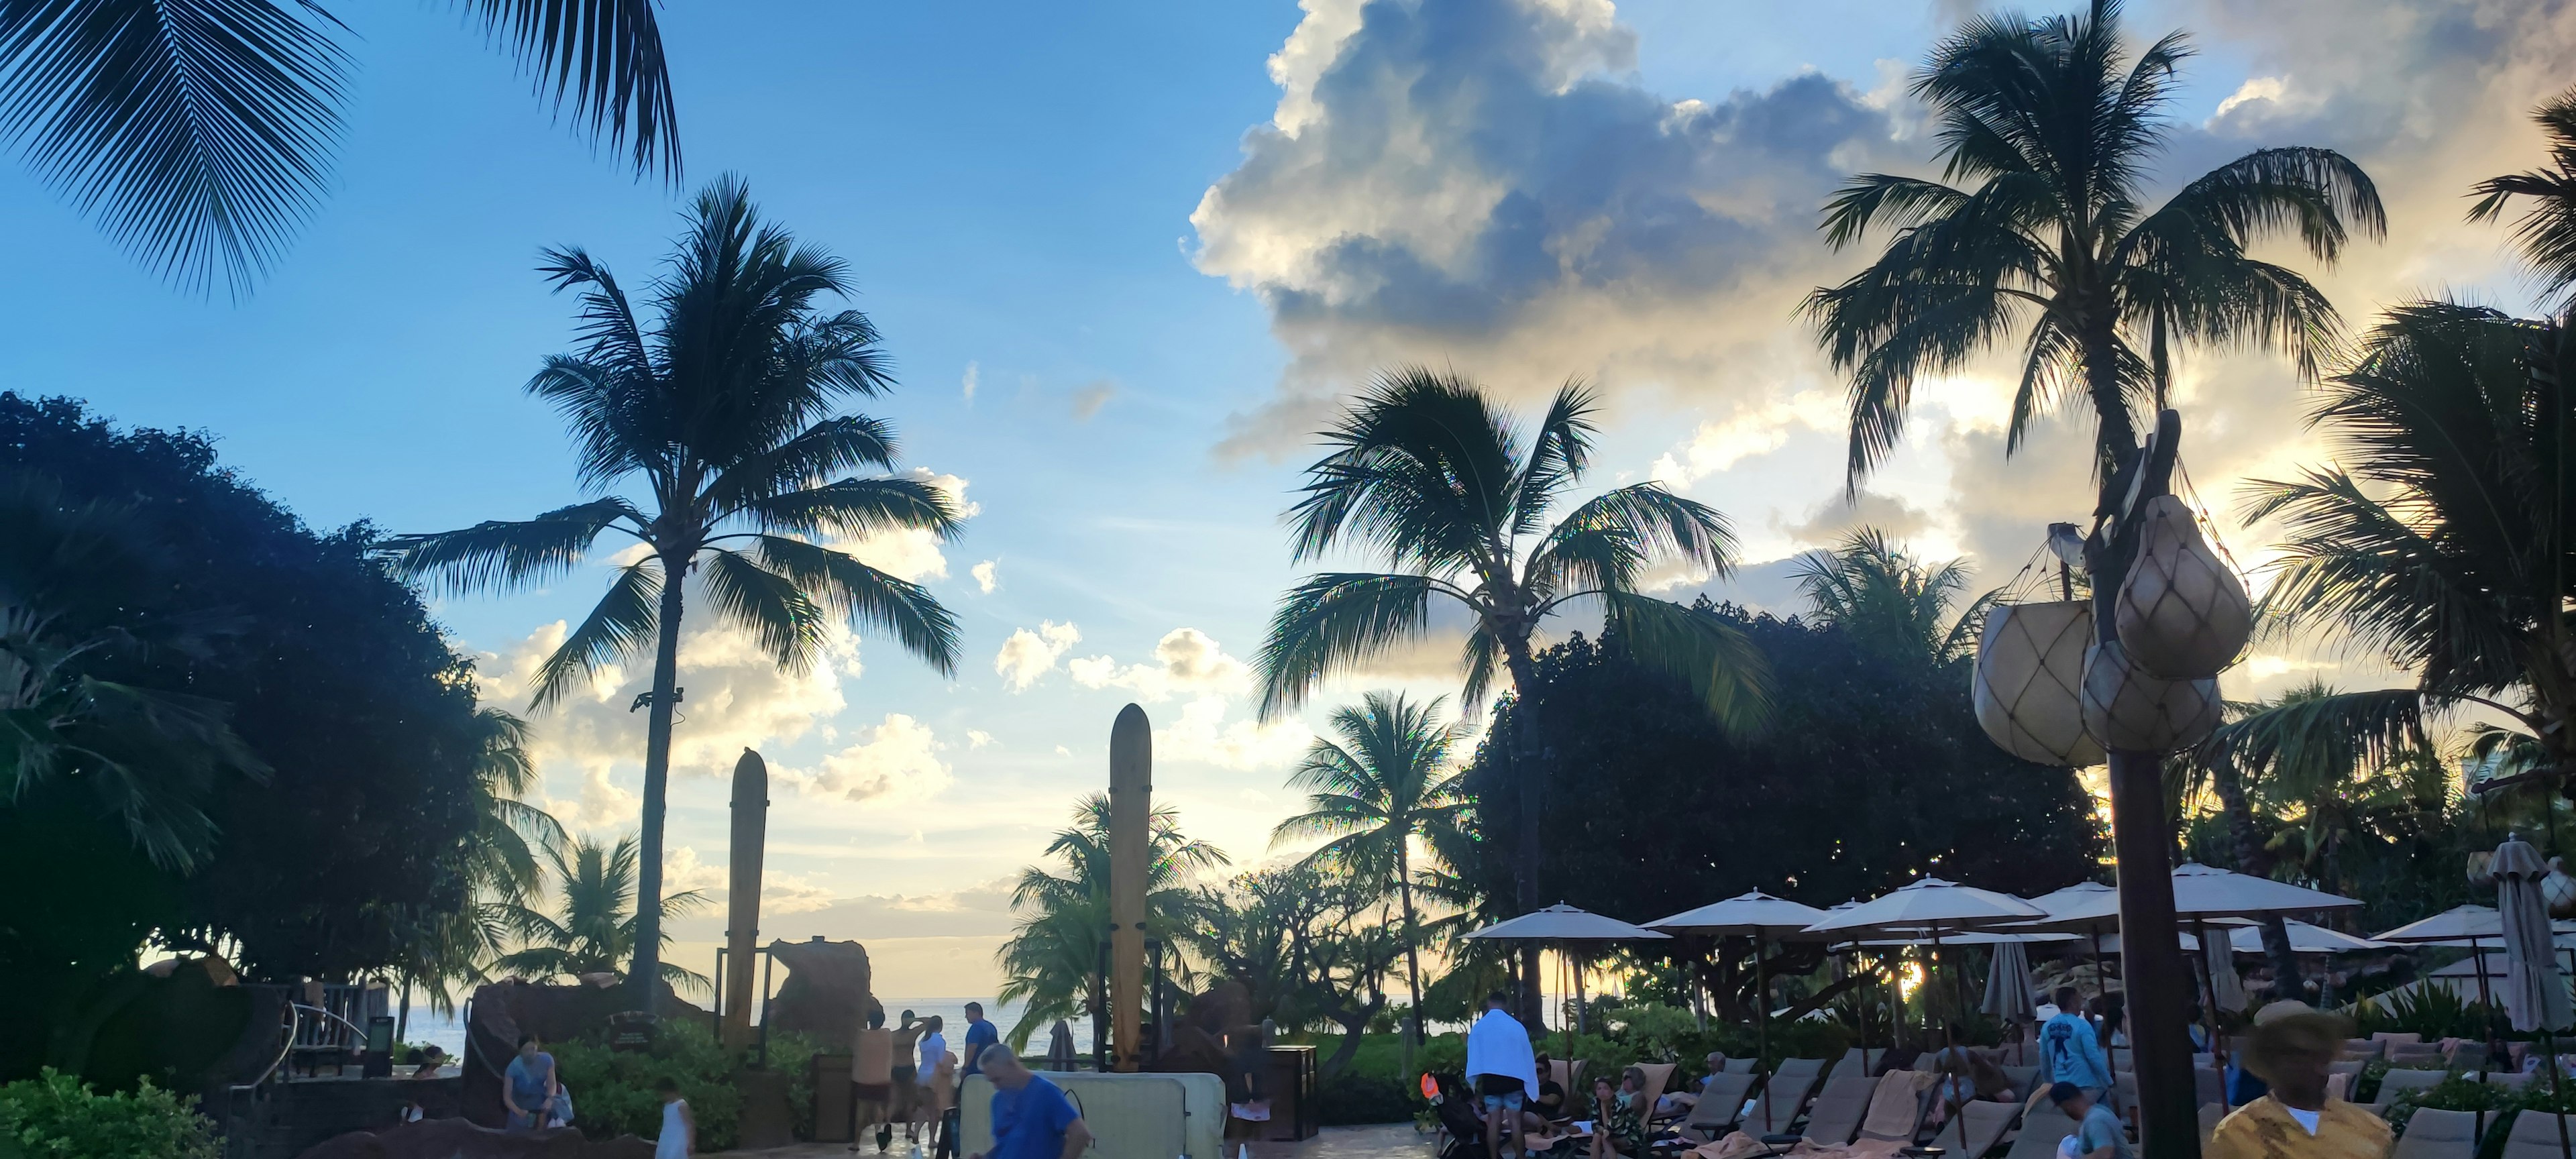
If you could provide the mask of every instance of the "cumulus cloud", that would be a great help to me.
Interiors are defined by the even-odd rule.
[[[1932,514],[1903,499],[1876,491],[1865,491],[1850,500],[1838,493],[1814,506],[1801,521],[1780,528],[1796,544],[1812,547],[1829,547],[1851,531],[1864,527],[1877,529],[1902,542],[1932,528]]]
[[[1166,634],[1156,645],[1153,661],[1122,666],[1106,655],[1072,659],[1065,666],[1075,681],[1087,688],[1121,687],[1135,691],[1143,700],[1162,701],[1176,694],[1198,692],[1237,692],[1249,686],[1249,670],[1241,661],[1224,653],[1218,642],[1194,627],[1181,627]]]
[[[728,863],[704,861],[693,846],[684,845],[665,851],[664,888],[668,891],[699,890],[707,896],[708,904],[699,910],[700,920],[711,914],[720,922],[727,903],[730,876]],[[833,906],[840,895],[806,875],[784,872],[764,863],[762,877],[760,907],[764,918],[817,911]]]
[[[843,550],[870,566],[912,583],[929,578],[945,579],[950,575],[941,538],[933,532],[917,529],[880,531],[856,540],[835,540],[830,546]],[[980,506],[966,499],[967,479],[916,467],[907,474],[912,478],[946,491],[964,519],[980,515]]]
[[[970,729],[967,733],[970,749],[979,749],[993,743],[996,739],[989,733],[979,729]]]
[[[1004,678],[1014,692],[1023,691],[1047,672],[1054,669],[1059,658],[1082,638],[1078,628],[1070,622],[1060,624],[1043,620],[1038,629],[1016,628],[997,653],[994,663],[994,671]]]
[[[1272,120],[1245,135],[1243,163],[1208,190],[1194,214],[1199,269],[1260,295],[1292,360],[1271,403],[1238,419],[1225,451],[1269,452],[1314,426],[1333,398],[1369,368],[1409,359],[1452,363],[1503,390],[1529,392],[1579,374],[1616,388],[1649,383],[1732,405],[1749,387],[1772,387],[1812,361],[1808,341],[1781,324],[1789,304],[1834,261],[1812,235],[1821,196],[1854,169],[1875,167],[1894,133],[1890,118],[1850,85],[1813,73],[1714,100],[1670,100],[1633,84],[1636,39],[1606,0],[1307,0],[1305,18],[1269,66],[1283,93]],[[1758,312],[1724,308],[1750,299],[1765,303]]]
[[[997,582],[996,560],[985,560],[970,567],[970,574],[983,594],[990,594],[996,590]]]
[[[814,791],[853,801],[918,801],[936,794],[950,780],[950,768],[937,754],[945,747],[931,728],[907,714],[889,713],[876,725],[867,728],[868,739],[825,755],[818,767],[810,770],[784,769],[782,775]]]
[[[1301,723],[1287,719],[1265,725],[1248,718],[1230,716],[1227,698],[1220,695],[1201,695],[1183,704],[1177,722],[1154,731],[1154,751],[1159,759],[1181,762],[1200,762],[1234,770],[1283,769],[1301,757],[1315,735]]]

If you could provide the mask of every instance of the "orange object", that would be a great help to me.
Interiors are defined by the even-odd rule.
[[[1431,1075],[1426,1072],[1420,1076],[1420,1088],[1426,1100],[1435,1100],[1439,1098],[1440,1092],[1437,1084]]]

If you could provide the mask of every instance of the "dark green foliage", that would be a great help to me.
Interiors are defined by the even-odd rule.
[[[1318,1122],[1325,1126],[1355,1125],[1405,1122],[1414,1118],[1423,1101],[1418,1091],[1404,1080],[1354,1071],[1347,1071],[1319,1082],[1316,1097]]]
[[[1624,660],[1616,644],[1576,637],[1540,655],[1535,685],[1501,709],[1468,777],[1482,838],[1465,852],[1461,874],[1502,896],[1510,896],[1509,838],[1519,814],[1519,794],[1508,791],[1506,746],[1523,712],[1534,712],[1547,819],[1542,886],[1548,899],[1639,922],[1758,888],[1822,907],[1883,892],[1923,874],[2028,895],[2090,877],[2104,843],[2091,800],[2070,771],[2022,763],[1999,751],[1973,723],[1965,665],[1896,662],[1850,631],[1727,608],[1713,609],[1761,649],[1773,674],[1773,722],[1754,740],[1731,739],[1678,682]],[[1782,973],[1813,970],[1812,956]]]
[[[2452,1037],[2481,1041],[2500,1024],[2495,1012],[2483,1004],[2463,999],[2444,986],[2426,984],[2405,992],[2386,995],[2361,1006],[2356,1019],[2357,1033],[2367,1035],[2383,1032],[2417,1033],[2427,1042]]]
[[[674,1079],[696,1118],[700,1154],[728,1150],[738,1141],[740,1099],[732,1077],[740,1062],[718,1044],[711,1030],[691,1020],[669,1020],[660,1024],[650,1051],[614,1052],[601,1041],[586,1040],[555,1044],[552,1048],[565,1086],[573,1092],[578,1125],[589,1138],[605,1140],[624,1133],[655,1140],[661,1131],[662,1105],[654,1084],[664,1076]],[[799,1049],[782,1034],[771,1041],[773,1068],[784,1064]],[[797,1118],[810,1118],[810,1089]],[[797,1073],[803,1069],[802,1057],[793,1059]],[[808,1043],[800,1053],[812,1053]]]
[[[36,1078],[0,1086],[0,1151],[11,1145],[28,1159],[102,1159],[109,1156],[149,1157],[153,1159],[214,1159],[222,1153],[212,1121],[198,1114],[176,1094],[145,1081],[135,1092],[102,1095],[78,1079],[48,1067]]]
[[[212,443],[200,435],[144,429],[117,431],[70,399],[33,400],[0,392],[0,468],[50,476],[70,502],[102,497],[130,507],[161,560],[171,610],[222,618],[234,626],[192,652],[147,649],[121,661],[110,677],[223,701],[236,731],[269,769],[264,783],[238,776],[213,780],[200,803],[216,834],[209,856],[187,877],[153,868],[118,823],[84,797],[45,789],[0,807],[0,876],[14,883],[0,913],[0,1040],[0,1076],[30,1076],[55,1035],[49,1021],[129,963],[148,930],[180,944],[238,938],[246,976],[338,978],[391,962],[422,924],[465,904],[464,843],[475,822],[474,766],[480,743],[467,661],[449,648],[414,593],[369,558],[374,533],[363,524],[320,535],[217,463]]]

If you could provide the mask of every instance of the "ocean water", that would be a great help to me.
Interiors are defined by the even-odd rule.
[[[962,1045],[963,1028],[967,1022],[964,1007],[968,1001],[982,1001],[989,1017],[1006,1037],[1012,1032],[1026,1004],[1018,1003],[1005,1006],[988,997],[951,996],[947,997],[882,997],[890,1027],[898,1023],[901,1010],[912,1009],[919,1017],[940,1016],[945,1024],[944,1032],[954,1050]],[[434,1013],[416,1003],[411,1012],[405,1040],[414,1044],[438,1044],[454,1056],[462,1052],[465,1037],[463,1023],[456,1017]],[[1090,1018],[1083,1016],[1068,1020],[1077,1051],[1088,1052],[1092,1046]],[[1043,1054],[1052,1023],[1036,1026],[1030,1036],[1030,1051]]]

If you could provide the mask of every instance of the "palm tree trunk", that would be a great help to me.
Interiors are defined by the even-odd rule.
[[[2238,772],[2231,762],[2213,761],[2212,780],[2234,843],[2239,872],[2258,875],[2266,874],[2269,860],[2265,855]],[[2278,914],[2265,915],[2261,925],[2263,945],[2275,972],[2271,995],[2274,1000],[2299,998],[2303,992],[2303,978],[2288,939],[2284,919]]]
[[[1512,763],[1519,795],[1514,862],[1516,894],[1520,913],[1531,913],[1544,905],[1540,888],[1544,771],[1533,753],[1537,729],[1531,697],[1539,683],[1526,634],[1498,632],[1515,689]],[[1523,1016],[1534,1026],[1543,1021],[1544,1002],[1539,947],[1535,942],[1524,942],[1520,951],[1525,979]]]
[[[1403,843],[1410,838],[1408,834],[1399,838],[1397,850],[1399,874],[1399,891],[1404,913],[1404,940],[1406,952],[1410,1008],[1408,1015],[1409,1025],[1402,1030],[1402,1071],[1410,1076],[1414,1051],[1422,1036],[1422,994],[1419,974],[1416,914],[1409,878],[1409,855]]]
[[[653,1013],[658,992],[664,825],[676,686],[676,664],[683,604],[685,569],[666,560],[659,612],[657,650],[649,711],[636,901],[636,938],[628,980],[630,1009]]]

